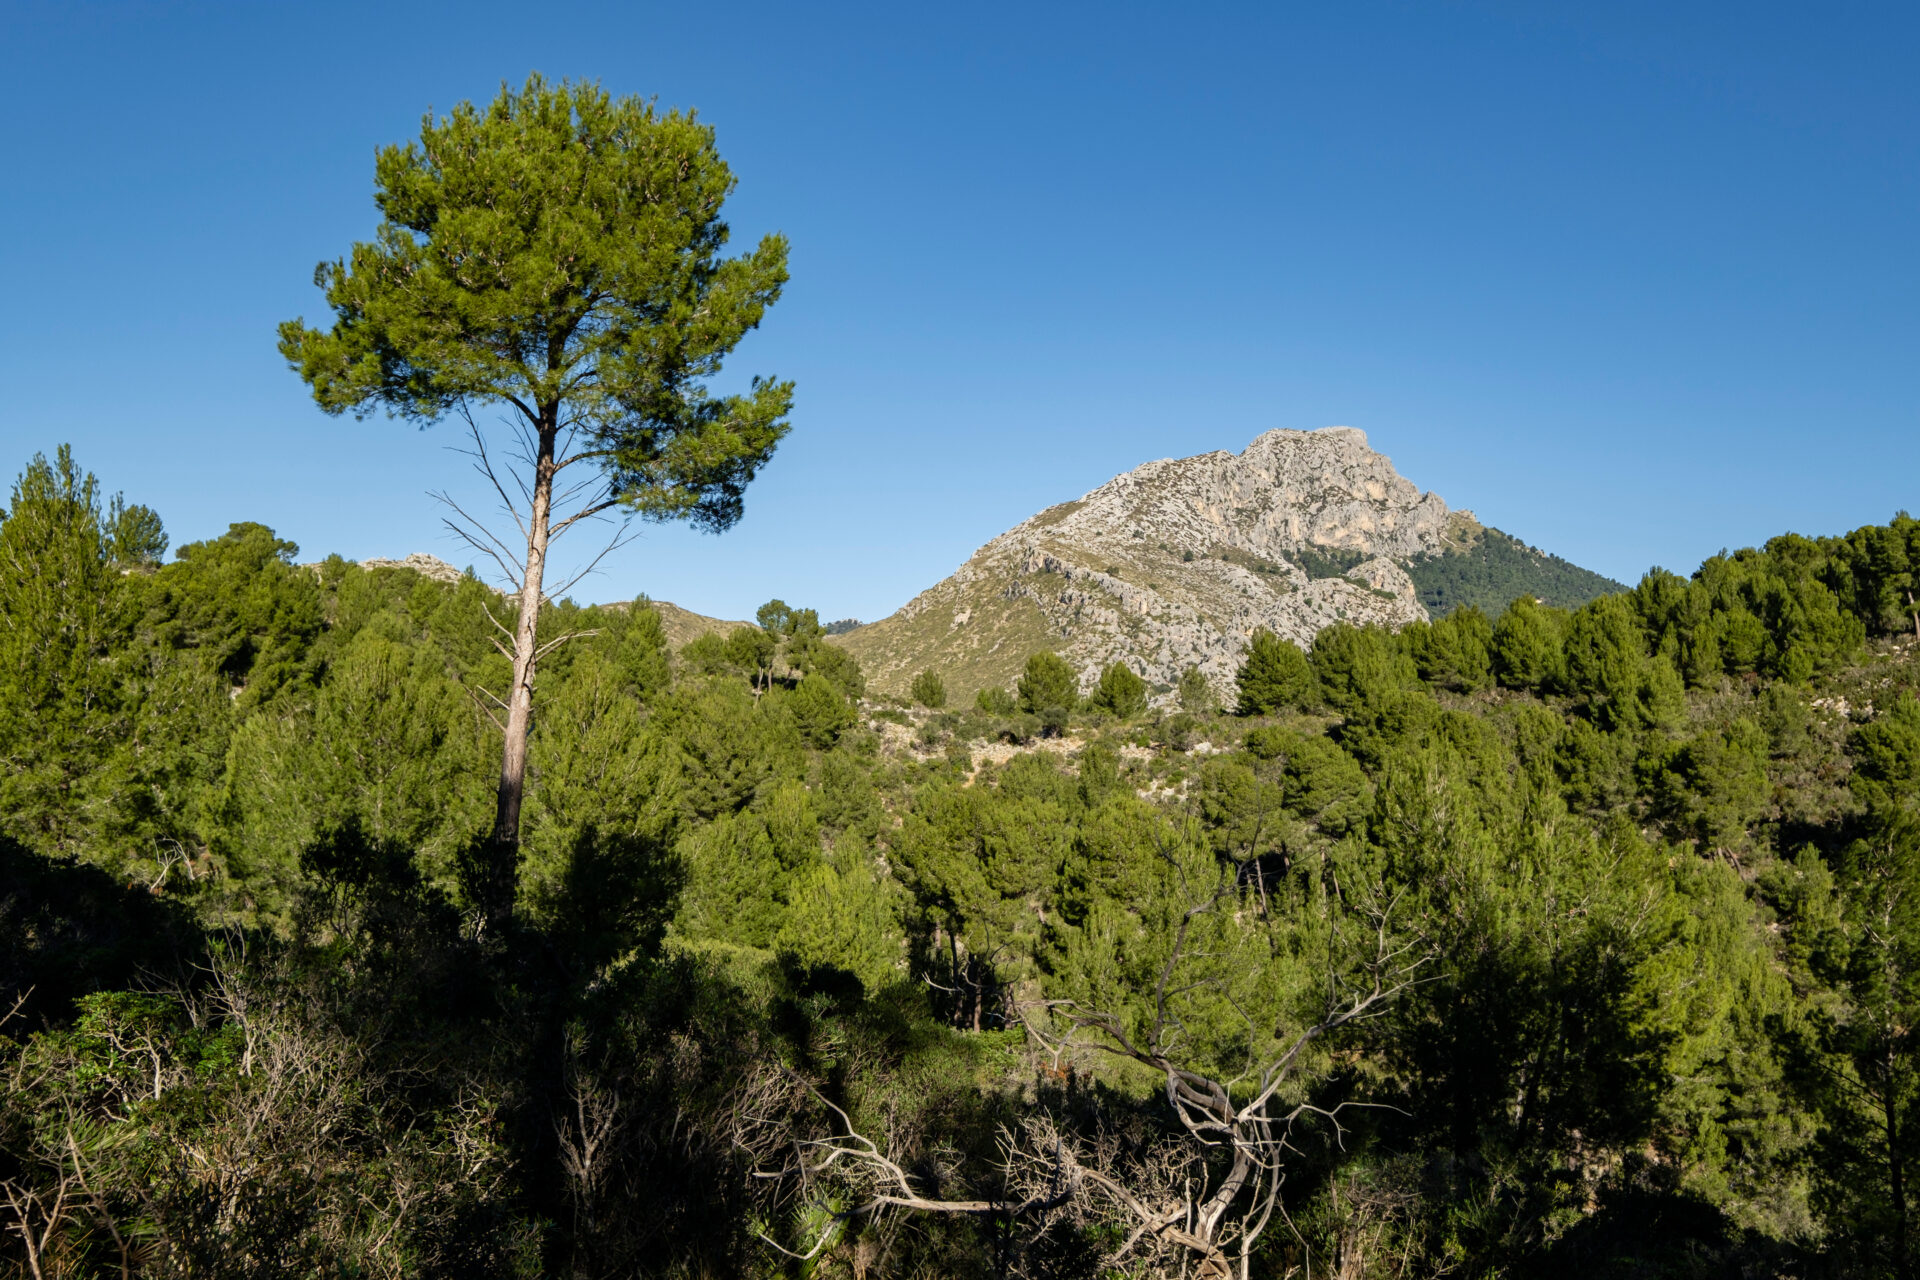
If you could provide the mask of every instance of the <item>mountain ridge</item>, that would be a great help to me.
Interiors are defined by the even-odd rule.
[[[1403,478],[1357,428],[1341,426],[1309,431],[1278,429],[1258,435],[1240,454],[1226,450],[1144,463],[1073,500],[1048,507],[987,542],[952,575],[917,595],[895,614],[837,638],[860,658],[877,690],[902,693],[918,669],[934,669],[961,698],[980,688],[1010,683],[1031,651],[1054,648],[1074,664],[1087,688],[1107,662],[1125,658],[1164,696],[1189,664],[1198,667],[1225,693],[1252,631],[1264,627],[1304,647],[1335,621],[1401,627],[1509,587],[1526,594],[1536,582],[1575,604],[1621,585],[1528,546]]]

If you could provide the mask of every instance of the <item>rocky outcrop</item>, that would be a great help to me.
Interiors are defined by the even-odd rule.
[[[986,544],[952,576],[917,597],[893,616],[844,636],[879,690],[904,690],[916,671],[933,667],[963,697],[983,686],[1008,684],[1034,648],[1054,648],[1076,665],[1087,688],[1107,662],[1125,658],[1164,694],[1189,665],[1197,665],[1226,692],[1251,632],[1263,626],[1304,646],[1336,620],[1397,626],[1428,617],[1400,560],[1443,552],[1478,528],[1470,517],[1410,483],[1352,427],[1311,431],[1276,430],[1256,438],[1243,453],[1221,452],[1145,464],[1068,503],[1041,512]]]
[[[415,552],[399,560],[387,558],[372,558],[359,562],[360,568],[369,570],[399,568],[411,570],[433,580],[448,583],[457,583],[462,577],[462,571],[430,554]]]
[[[358,562],[350,562],[365,570],[398,569],[411,571],[436,581],[449,584],[458,583],[464,576],[462,571],[430,554],[415,552],[402,559],[376,557]],[[318,576],[323,576],[329,561],[306,562],[298,566]],[[500,594],[498,588],[489,588]]]

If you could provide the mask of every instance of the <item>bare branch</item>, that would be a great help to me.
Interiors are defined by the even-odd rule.
[[[552,594],[563,595],[584,578],[596,570],[600,562],[608,555],[639,537],[638,532],[628,533],[623,527],[584,567],[564,582]]]
[[[11,1021],[18,1016],[35,989],[35,987],[28,987],[17,996],[12,1005],[4,1015],[0,1015],[0,1028],[4,1028]]]
[[[495,694],[481,686],[462,684],[462,688],[474,702],[476,706],[494,725],[503,735],[507,728],[506,724],[493,709],[480,700],[483,695],[503,709],[507,709],[507,704]]]
[[[599,629],[569,631],[547,641],[536,650],[536,659],[543,657],[551,650],[572,639],[590,637],[600,634]]]
[[[760,1230],[755,1233],[767,1244],[789,1258],[803,1261],[818,1256],[848,1223],[893,1208],[945,1214],[1002,1216],[1013,1218],[1058,1207],[1072,1198],[1074,1189],[1065,1147],[1056,1142],[1052,1160],[1053,1174],[1046,1187],[1018,1200],[950,1200],[930,1198],[917,1193],[903,1167],[885,1154],[877,1144],[856,1129],[846,1111],[822,1094],[812,1083],[782,1065],[777,1071],[837,1117],[839,1133],[829,1138],[800,1140],[795,1146],[802,1153],[797,1172],[804,1185],[831,1171],[845,1170],[843,1175],[869,1187],[864,1200],[832,1216],[805,1252],[792,1251]],[[788,1175],[755,1169],[753,1177],[774,1181]]]
[[[523,538],[528,536],[529,530],[520,513],[520,508],[506,492],[492,463],[484,435],[463,406],[462,411],[474,446],[473,450],[460,450],[475,459],[475,469],[487,479],[499,497],[502,505],[519,527]],[[527,424],[520,423],[518,433],[524,444]],[[530,494],[526,493],[524,484],[515,473],[515,481],[521,485],[524,497],[530,501]]]
[[[467,511],[445,491],[430,491],[429,495],[454,512],[453,516],[443,518],[443,524],[456,539],[494,562],[502,578],[508,582],[516,593],[520,590],[520,560],[517,552],[500,541],[484,523]]]
[[[617,500],[610,498],[587,506],[551,526],[550,538],[556,538],[574,524],[582,520],[592,518],[618,505]]]

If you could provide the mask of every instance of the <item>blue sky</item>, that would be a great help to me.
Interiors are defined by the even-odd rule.
[[[10,0],[0,10],[0,297],[0,469],[68,440],[105,485],[159,508],[177,545],[249,518],[271,524],[312,557],[431,553],[465,564],[426,491],[469,488],[453,430],[325,418],[274,351],[278,320],[325,317],[312,266],[371,233],[373,151],[416,134],[422,112],[492,95],[533,68],[700,109],[741,181],[730,210],[738,245],[776,228],[792,238],[792,286],[728,369],[796,379],[794,429],[727,536],[651,527],[575,593],[586,600],[651,595],[735,618],[774,594],[834,616],[882,617],[1013,522],[1148,459],[1232,448],[1273,427],[1359,426],[1417,484],[1533,543],[1625,580],[1788,530],[1829,534],[1920,506],[1920,10],[1910,5],[1456,4],[1208,5],[329,5]]]

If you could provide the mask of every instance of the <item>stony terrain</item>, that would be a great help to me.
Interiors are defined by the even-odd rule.
[[[1124,657],[1164,695],[1188,665],[1198,665],[1225,693],[1252,631],[1263,626],[1305,647],[1319,630],[1338,620],[1399,626],[1428,616],[1401,561],[1438,556],[1473,542],[1481,528],[1470,512],[1454,510],[1400,476],[1357,428],[1333,427],[1315,431],[1275,430],[1256,438],[1245,450],[1149,462],[1072,501],[1044,510],[986,544],[954,574],[885,619],[843,636],[878,691],[902,692],[921,668],[940,671],[952,695],[968,699],[981,687],[1010,684],[1031,651],[1052,647],[1077,665],[1088,688],[1104,664]]]
[[[457,583],[463,575],[461,570],[431,554],[417,552],[407,555],[404,559],[372,558],[359,562],[361,569],[372,570],[387,568],[410,569],[432,580],[448,583]]]

